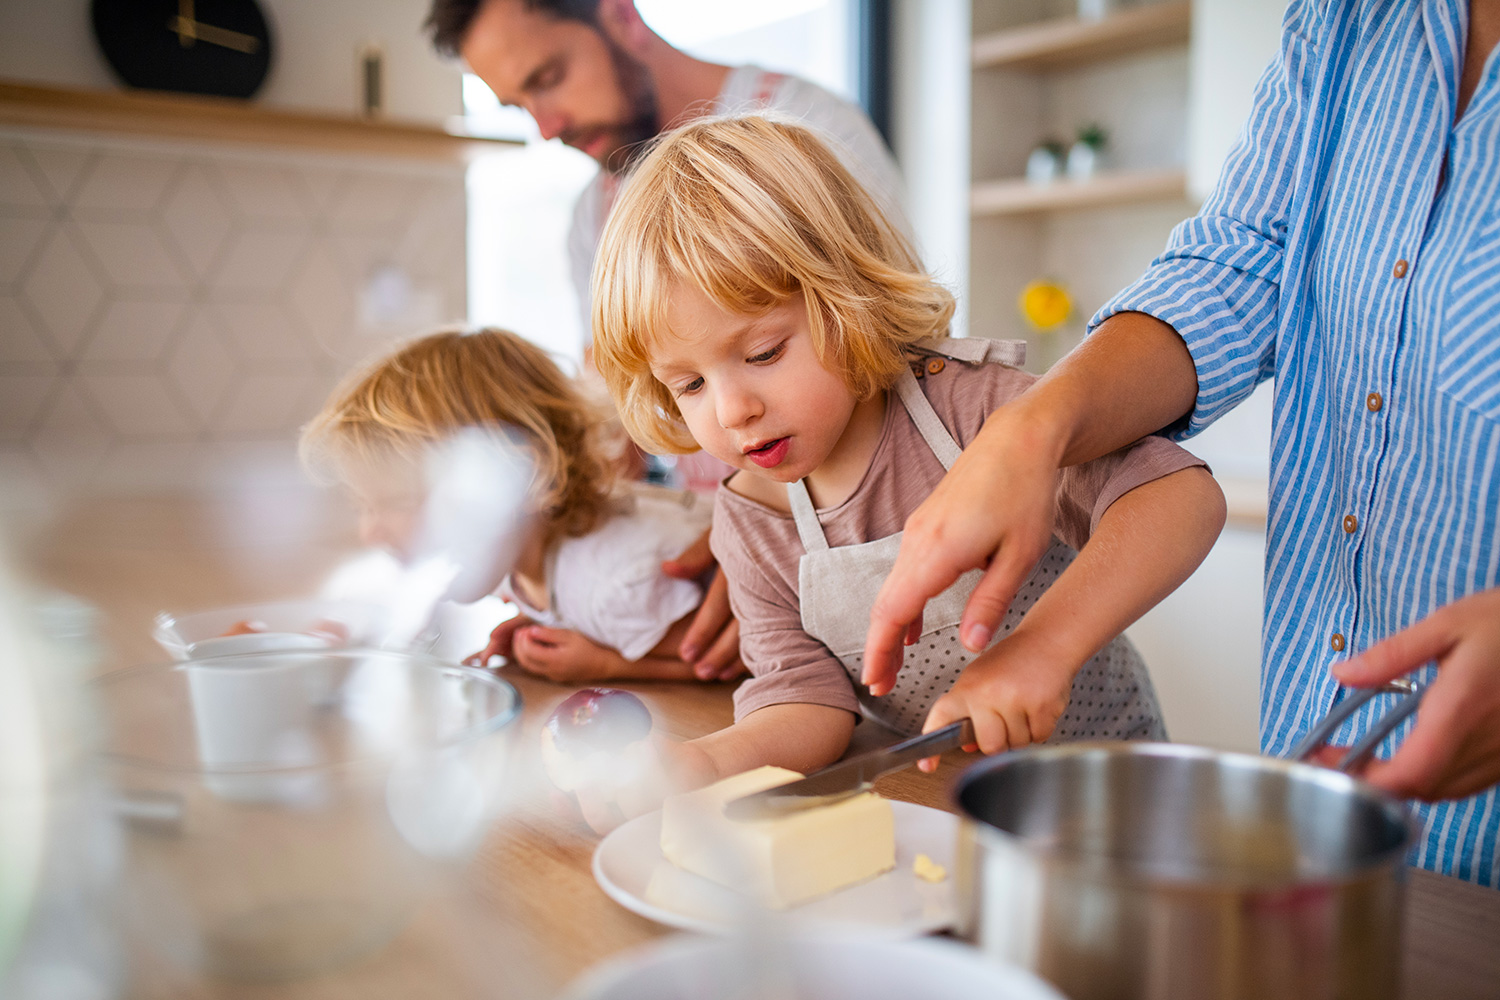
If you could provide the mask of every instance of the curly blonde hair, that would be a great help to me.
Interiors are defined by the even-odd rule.
[[[669,332],[668,307],[675,286],[685,282],[731,313],[758,316],[801,293],[805,298],[812,344],[824,366],[838,374],[856,397],[864,400],[894,384],[913,342],[945,333],[954,311],[954,297],[924,272],[911,246],[813,129],[766,114],[702,118],[663,136],[639,163],[608,218],[592,273],[594,358],[630,435],[648,451],[678,453],[698,450],[669,390],[651,375],[652,345]]]
[[[608,409],[589,401],[577,383],[564,374],[544,351],[514,333],[487,327],[472,332],[442,331],[412,341],[349,375],[302,431],[298,450],[305,466],[320,478],[347,479],[355,462],[389,468],[394,463],[419,462],[425,450],[463,429],[474,428],[516,436],[528,447],[537,472],[533,498],[546,522],[547,539],[588,534],[614,511],[617,464],[611,454]]]

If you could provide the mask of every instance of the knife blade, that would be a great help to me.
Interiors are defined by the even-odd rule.
[[[732,820],[768,819],[839,801],[869,791],[877,777],[908,766],[922,759],[975,742],[971,720],[964,719],[937,730],[832,765],[801,779],[732,800],[725,805],[725,816]]]

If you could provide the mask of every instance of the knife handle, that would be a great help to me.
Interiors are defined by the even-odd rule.
[[[885,752],[881,770],[869,779],[906,767],[912,763],[975,742],[972,720],[965,718],[929,733],[917,736],[888,747]]]

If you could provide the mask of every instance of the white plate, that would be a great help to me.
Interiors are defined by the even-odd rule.
[[[896,846],[895,869],[876,878],[794,907],[789,913],[805,920],[853,927],[890,937],[907,937],[935,932],[951,926],[954,914],[952,879],[958,819],[951,813],[906,802],[892,801]],[[595,849],[592,866],[594,877],[605,893],[624,907],[659,923],[687,930],[725,934],[746,918],[753,904],[746,896],[670,865],[660,852],[661,812],[657,811],[631,820],[608,834]],[[936,884],[917,879],[911,866],[920,852],[947,868],[950,877]]]
[[[702,1000],[707,997],[791,996],[841,1000],[1065,1000],[1061,994],[1030,972],[999,962],[966,945],[938,938],[899,941],[883,940],[855,930],[833,933],[801,930],[795,935],[759,939],[681,935],[658,940],[611,958],[592,969],[563,993],[564,1000]]]

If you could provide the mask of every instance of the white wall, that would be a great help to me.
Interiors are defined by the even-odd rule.
[[[1193,577],[1127,631],[1149,669],[1162,706],[1169,737],[1175,741],[1240,752],[1258,753],[1258,728],[1260,637],[1263,600],[1264,532],[1232,527],[1227,529]]]
[[[257,100],[270,106],[355,114],[360,108],[356,69],[358,51],[369,42],[379,43],[386,51],[387,111],[393,117],[438,121],[462,112],[460,70],[438,58],[420,29],[429,4],[424,0],[260,0],[272,25],[275,53],[271,73]],[[0,4],[0,78],[82,88],[115,88],[119,85],[93,40],[87,0],[3,0]]]
[[[1278,49],[1281,19],[1287,0],[1194,0],[1194,40],[1191,56],[1188,165],[1190,194],[1201,200],[1211,191],[1227,153],[1237,139],[1249,113],[1254,86]]]

